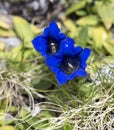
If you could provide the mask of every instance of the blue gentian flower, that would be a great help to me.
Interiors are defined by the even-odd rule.
[[[86,70],[85,70],[87,66],[86,62],[88,58],[90,55],[90,49],[86,48],[83,49],[83,48],[79,46],[75,47],[71,44],[73,41],[71,39],[67,38],[66,39],[62,41],[61,46],[60,52],[57,54],[49,56],[46,60],[47,67],[48,65],[52,71],[53,72],[56,74],[56,78],[58,82],[58,86],[63,85],[67,83],[67,81],[72,80],[76,77],[79,76],[85,77],[87,74]]]
[[[60,32],[60,30],[57,25],[55,21],[52,21],[49,25],[49,26],[45,28],[43,34],[42,34],[39,36],[35,37],[32,41],[32,43],[35,49],[43,55],[41,56],[47,57],[49,55],[57,53],[60,48],[61,41],[66,38],[66,35],[65,34]]]

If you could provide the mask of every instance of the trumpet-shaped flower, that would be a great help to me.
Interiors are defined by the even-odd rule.
[[[53,72],[56,74],[56,78],[58,82],[58,86],[63,85],[67,83],[67,81],[72,80],[76,77],[80,76],[85,77],[87,74],[86,70],[85,70],[87,65],[86,62],[88,58],[90,55],[90,49],[86,48],[83,49],[83,48],[79,46],[75,47],[71,43],[72,41],[67,38],[66,39],[62,41],[61,46],[60,53],[49,56],[46,60],[47,67],[48,65],[52,71]]]
[[[52,54],[54,54],[58,52],[60,48],[61,41],[66,38],[66,35],[65,34],[60,32],[60,30],[57,25],[56,22],[52,21],[49,25],[49,26],[45,28],[43,34],[40,35],[36,37],[32,40],[32,43],[35,49],[42,54],[42,56],[46,57]]]

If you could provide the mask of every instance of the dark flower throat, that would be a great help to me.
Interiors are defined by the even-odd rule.
[[[63,70],[66,74],[70,74],[75,72],[75,71],[79,69],[80,63],[79,58],[76,56],[70,57],[72,56],[65,56],[63,59],[63,60],[60,66],[61,70]]]

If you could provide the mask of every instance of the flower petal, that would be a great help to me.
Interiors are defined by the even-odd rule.
[[[87,76],[87,72],[81,68],[79,69],[72,74],[71,73],[68,77],[68,80],[72,80],[76,77],[78,76],[85,77]]]
[[[43,56],[46,56],[47,46],[47,41],[41,37],[43,36],[41,35],[36,37],[32,40],[32,43],[34,47],[36,50],[36,51],[40,52]]]
[[[43,35],[43,38],[48,38],[49,36],[49,27],[46,27],[44,30],[42,37]]]
[[[84,70],[86,67],[87,66],[86,61],[90,55],[91,51],[89,48],[85,48],[80,54],[79,56],[80,60],[80,61],[81,66]]]
[[[66,39],[62,41],[60,47],[63,54],[68,55],[74,55],[74,43],[75,43],[73,39],[71,38],[66,38]]]
[[[49,25],[49,33],[50,37],[55,38],[53,39],[57,39],[57,35],[60,31],[60,30],[57,25],[55,21],[52,21]]]
[[[64,72],[60,71],[56,76],[57,82],[58,80],[58,85],[60,86],[66,84],[67,80],[67,77]]]
[[[66,35],[64,33],[60,33],[56,36],[58,37],[58,41],[62,40],[66,38]]]
[[[50,55],[52,56],[48,56],[46,60],[46,62],[47,66],[52,67],[50,66],[58,67],[61,62],[62,59],[61,59],[58,57],[54,55]]]
[[[78,54],[83,50],[81,46],[77,46],[74,48],[75,52],[74,50],[74,55]]]
[[[57,67],[51,66],[50,68],[52,72],[56,74],[60,72],[60,69]]]

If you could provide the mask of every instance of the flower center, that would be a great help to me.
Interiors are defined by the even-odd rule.
[[[70,74],[75,72],[75,71],[79,69],[80,63],[79,58],[76,56],[70,57],[72,56],[65,56],[63,59],[63,60],[60,65],[61,70],[63,70],[66,74]]]
[[[50,39],[49,42],[48,50],[48,54],[52,54],[57,53],[59,47],[57,43],[52,39]]]

